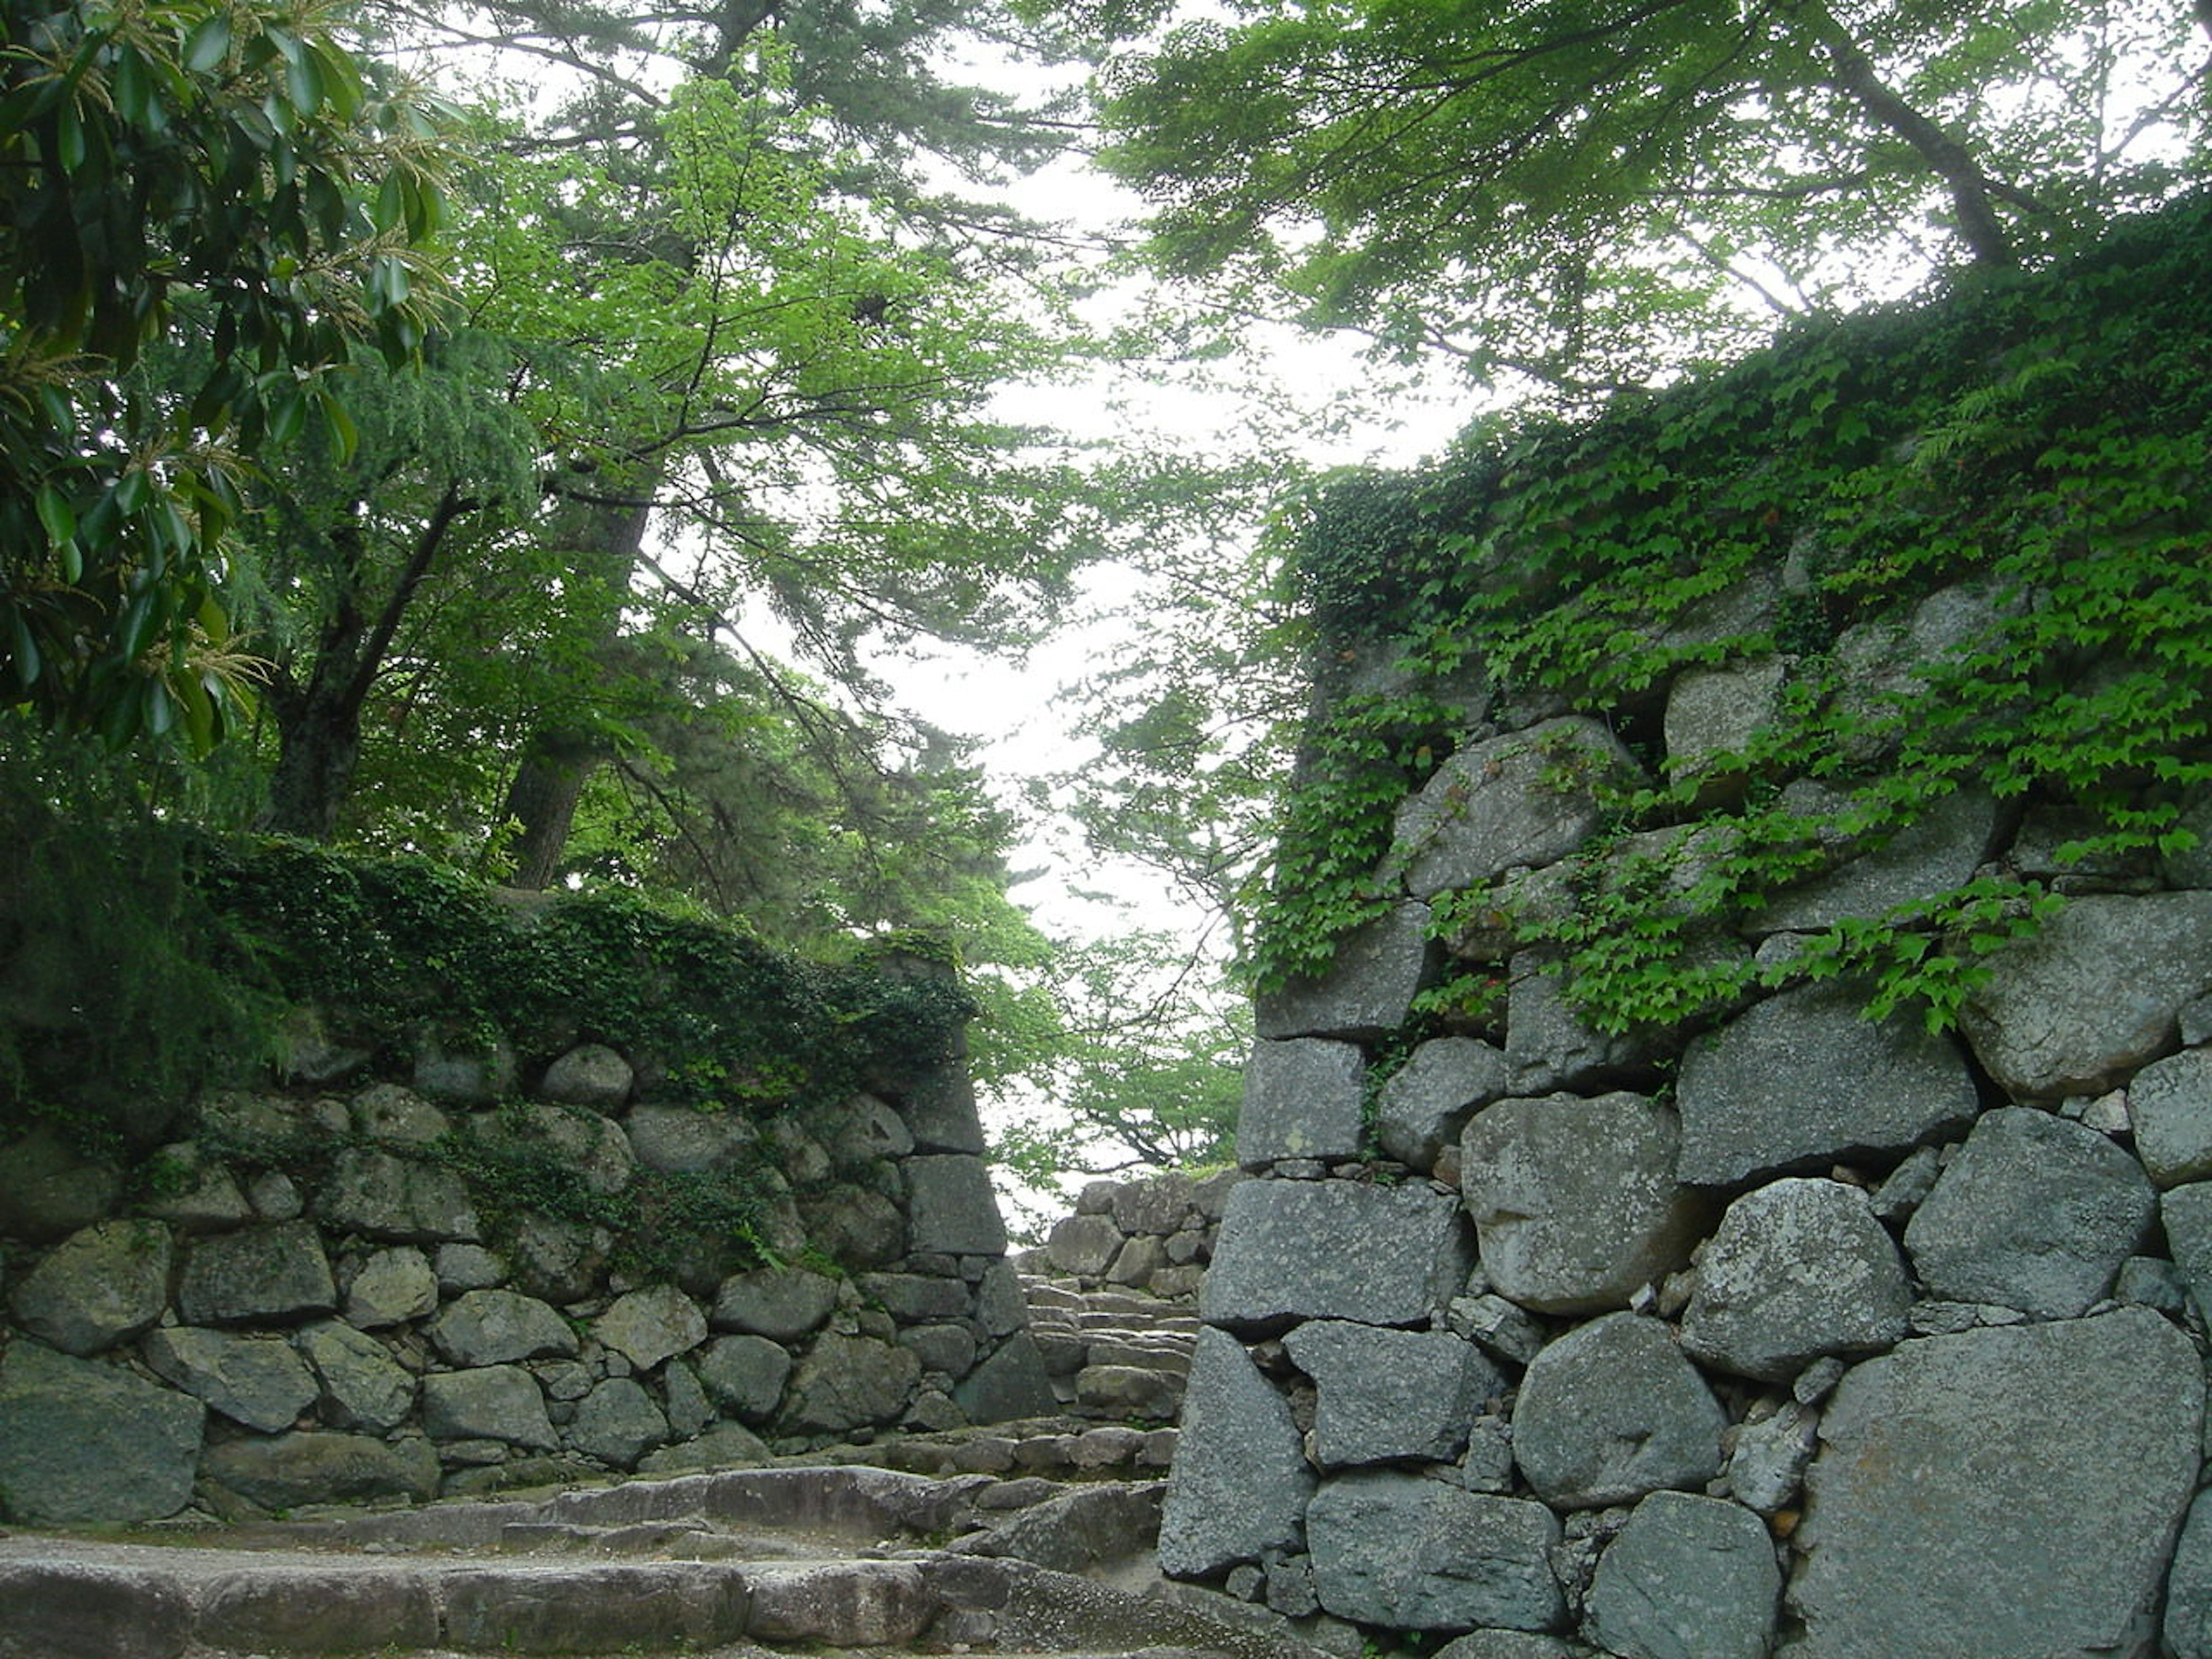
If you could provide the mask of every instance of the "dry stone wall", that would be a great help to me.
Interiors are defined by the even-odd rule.
[[[1242,1164],[1200,1297],[1202,1320],[1160,1543],[1166,1572],[1220,1585],[1306,1625],[1425,1633],[1455,1659],[1612,1654],[1626,1659],[2048,1659],[2059,1655],[2212,1656],[2212,1498],[2199,1499],[2206,1387],[2204,1307],[2212,1302],[2212,866],[2200,850],[2086,869],[2053,856],[2073,830],[2064,810],[2001,802],[1970,786],[1881,847],[1840,847],[1831,866],[1709,944],[1774,961],[1808,931],[1999,871],[2042,871],[2069,901],[2032,941],[2005,948],[1952,1029],[1932,1034],[1916,1009],[1869,1019],[1870,987],[1826,981],[1752,997],[1685,1040],[1593,1030],[1562,994],[1555,963],[1466,907],[1448,949],[1432,938],[1430,900],[1486,888],[1523,903],[1571,902],[1601,817],[1589,780],[1635,780],[1645,764],[1600,720],[1535,708],[1492,714],[1396,817],[1396,908],[1347,941],[1333,970],[1263,1000],[1238,1139]],[[1771,656],[1690,668],[1660,689],[1665,765],[1737,748],[1779,672]],[[1486,970],[1503,982],[1503,1030],[1437,1031],[1405,1053],[1412,1000],[1446,968]],[[1970,648],[1969,634],[1902,617],[1882,625],[1929,653]],[[1917,616],[1974,616],[1977,596],[1956,591],[1922,603]],[[1816,810],[1825,782],[1771,779]],[[2212,846],[2212,801],[2185,821]]]
[[[901,1426],[935,1430],[1055,1411],[981,1159],[982,1137],[958,1054],[879,1075],[835,1114],[765,1122],[636,1098],[629,1060],[594,1044],[562,1055],[521,1095],[510,1073],[428,1052],[408,1080],[229,1091],[202,1103],[196,1137],[164,1149],[157,1195],[126,1201],[121,1173],[39,1130],[0,1152],[0,1516],[28,1523],[157,1519],[194,1504],[227,1516],[324,1502],[419,1498],[581,1474],[732,1464]],[[625,1239],[605,1226],[532,1207],[527,1194],[464,1178],[472,1152],[547,1155],[601,1194],[634,1194],[657,1176],[693,1193],[722,1180],[772,1182],[764,1228],[778,1266],[759,1266],[735,1248],[690,1251],[668,1278],[625,1267]]]

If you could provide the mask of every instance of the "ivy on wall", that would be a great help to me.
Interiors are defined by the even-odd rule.
[[[2063,902],[2039,877],[2001,869],[1890,914],[1820,929],[1785,963],[1699,948],[1791,882],[1881,842],[1969,782],[2006,801],[2072,807],[2083,828],[2064,855],[2088,868],[2180,848],[2182,803],[2212,776],[2212,200],[2194,198],[2119,228],[2094,248],[2040,272],[1980,275],[1939,303],[1794,326],[1759,356],[1576,424],[1556,421],[1474,433],[1449,461],[1419,474],[1338,478],[1292,515],[1291,582],[1315,624],[1322,708],[1300,754],[1254,962],[1263,987],[1325,968],[1340,937],[1393,902],[1392,812],[1469,733],[1437,687],[1486,676],[1502,725],[1536,710],[1583,710],[1609,720],[1658,781],[1601,791],[1607,830],[1575,866],[1568,903],[1517,904],[1509,886],[1444,896],[1437,924],[1446,939],[1503,911],[1517,942],[1563,952],[1570,997],[1602,1030],[1680,1024],[1717,1014],[1750,991],[1847,972],[1872,976],[1876,1013],[1910,1002],[1940,1028],[1980,979],[1987,955],[2032,931]],[[1669,768],[1656,737],[1661,694],[1685,668],[1765,659],[1783,665],[1777,712],[1739,753],[1693,775]],[[1979,626],[1969,641],[1893,682],[1875,682],[1846,646],[1947,587],[1974,594]],[[1778,780],[1814,777],[1845,803],[1816,819],[1784,805]],[[1402,690],[1360,690],[1343,665],[1395,653]],[[1730,602],[1761,582],[1776,598],[1761,607]],[[1715,800],[1716,769],[1743,785]]]

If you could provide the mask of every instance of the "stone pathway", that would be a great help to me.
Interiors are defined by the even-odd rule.
[[[342,1511],[230,1528],[174,1523],[120,1533],[0,1534],[0,1659],[256,1659],[352,1654],[423,1659],[490,1652],[763,1659],[796,1650],[818,1659],[938,1653],[1029,1653],[1068,1659],[1319,1659],[1247,1605],[1159,1579],[1154,1559],[1164,1480],[1197,1322],[1182,1304],[1038,1278],[1025,1282],[1034,1333],[1069,1419],[888,1439],[781,1464],[381,1512]]]

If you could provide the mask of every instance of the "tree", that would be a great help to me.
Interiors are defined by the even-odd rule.
[[[1317,325],[1364,330],[1391,351],[1455,353],[1474,374],[1587,393],[1644,381],[1686,359],[1739,348],[1771,313],[1837,304],[1896,287],[1901,273],[1964,262],[2001,264],[2051,248],[2120,209],[2159,199],[2203,171],[2206,58],[2196,15],[2173,0],[2117,0],[2104,5],[1998,0],[1972,7],[1701,0],[1243,0],[1234,20],[1188,22],[1115,58],[1103,75],[1109,165],[1155,203],[1153,256],[1170,271],[1229,282]],[[1158,22],[1169,6],[1097,0],[1072,9],[1096,28],[1131,36]]]
[[[58,726],[94,728],[112,742],[177,730],[203,750],[236,721],[252,673],[218,599],[225,536],[240,510],[249,454],[318,416],[343,435],[348,420],[320,374],[368,338],[391,360],[405,358],[420,338],[413,252],[438,219],[436,105],[372,89],[310,0],[162,0],[63,8],[13,1],[0,7],[0,698]],[[186,336],[206,343],[200,374],[178,386],[137,372],[149,344]]]

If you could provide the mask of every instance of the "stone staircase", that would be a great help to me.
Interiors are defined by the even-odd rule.
[[[1076,1279],[1024,1274],[1021,1281],[1029,1311],[1030,1330],[1061,1406],[1083,1417],[1100,1421],[1173,1423],[1178,1417],[1200,1323],[1192,1304],[1131,1291],[1085,1286]]]
[[[1087,1659],[1295,1659],[1317,1653],[1280,1634],[1233,1627],[1234,1605],[1159,1586],[1149,1563],[1162,1489],[1158,1481],[1058,1482],[1035,1477],[923,1476],[872,1467],[810,1466],[728,1471],[511,1499],[263,1523],[210,1533],[160,1528],[131,1536],[0,1534],[0,1654],[6,1659],[254,1659],[362,1653],[413,1659],[474,1654],[662,1655],[745,1659],[794,1650],[815,1656],[1019,1652]]]

